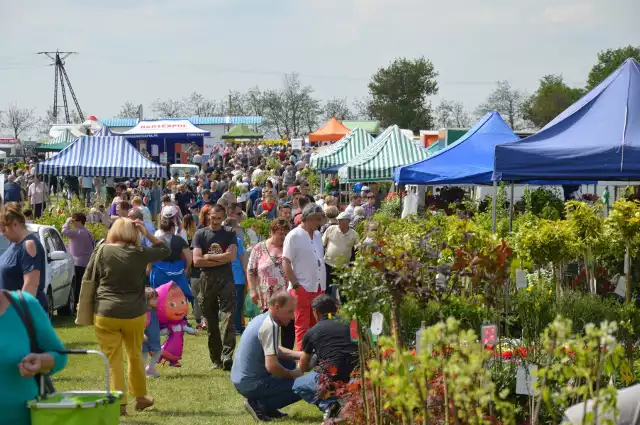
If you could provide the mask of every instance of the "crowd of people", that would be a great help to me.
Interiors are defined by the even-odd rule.
[[[93,325],[100,350],[110,359],[112,389],[134,396],[136,410],[143,410],[155,404],[147,392],[146,380],[161,376],[155,366],[162,356],[160,324],[166,314],[161,306],[161,287],[171,281],[184,295],[184,303],[192,306],[195,327],[185,323],[179,330],[190,333],[206,330],[211,367],[231,372],[231,382],[246,400],[245,407],[255,420],[267,422],[285,415],[280,409],[301,399],[317,405],[329,418],[338,415],[339,401],[317,395],[318,371],[331,365],[337,371],[331,379],[348,380],[357,358],[357,348],[351,339],[349,327],[336,317],[342,298],[338,286],[339,269],[351,262],[362,242],[354,228],[364,220],[366,232],[375,232],[376,222],[367,220],[377,211],[384,196],[377,183],[354,185],[347,205],[341,206],[338,200],[343,193],[313,194],[308,180],[310,152],[294,152],[290,149],[230,145],[215,151],[198,175],[174,175],[165,183],[145,179],[118,181],[83,177],[64,180],[10,170],[5,185],[5,205],[1,213],[0,228],[12,245],[0,258],[0,289],[20,291],[35,319],[45,314],[34,303],[46,308],[44,251],[39,241],[27,232],[25,212],[38,218],[46,211],[49,194],[62,192],[67,196],[81,196],[89,210],[74,212],[61,228],[76,268],[77,324]],[[65,366],[66,356],[56,353],[63,348],[47,320],[37,332],[47,335],[41,343],[42,354],[31,353],[27,337],[10,360],[25,365],[14,370],[0,357],[4,373],[0,374],[0,384],[21,381],[23,390],[8,397],[16,406],[38,393],[33,381],[23,379],[39,373],[53,373]],[[0,294],[0,321],[19,319],[11,312],[18,292]],[[256,229],[241,224],[251,217],[268,222],[269,234],[264,239]],[[85,223],[100,223],[109,229],[105,239],[97,242]],[[252,303],[260,313],[245,324],[245,303]],[[123,344],[126,352],[128,369],[128,392],[124,376]],[[25,407],[14,423],[28,423]],[[121,414],[127,415],[127,397],[122,397]],[[0,396],[0,407],[10,401]],[[6,327],[0,323],[3,341]],[[179,358],[169,364],[179,367]],[[10,332],[19,334],[19,326]]]

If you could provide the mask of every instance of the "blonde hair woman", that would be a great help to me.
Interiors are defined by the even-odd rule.
[[[141,348],[144,338],[147,306],[145,294],[147,264],[165,259],[171,252],[162,239],[156,237],[148,231],[142,220],[133,220],[126,218],[119,218],[113,224],[104,243],[93,253],[85,273],[85,277],[92,280],[91,284],[84,283],[81,290],[78,312],[78,323],[88,324],[86,318],[95,314],[95,330],[100,350],[108,356],[111,368],[111,390],[122,391],[126,396],[122,350],[123,341],[126,349],[128,367],[129,391],[136,399],[135,410],[142,410],[153,405],[153,399],[147,396],[146,380]],[[145,237],[152,243],[151,247],[140,247],[141,236]],[[121,414],[126,416],[126,397],[122,397]]]

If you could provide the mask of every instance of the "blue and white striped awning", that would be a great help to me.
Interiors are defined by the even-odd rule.
[[[259,116],[219,116],[215,117],[182,117],[177,119],[186,119],[196,126],[201,125],[260,125],[263,121],[263,117]],[[120,119],[106,119],[101,121],[104,126],[111,127],[133,127],[137,125],[139,121],[137,118],[122,118]],[[162,119],[175,119],[177,118],[159,118]]]
[[[107,126],[103,126],[103,127],[95,131],[93,134],[94,137],[100,136],[104,137],[109,136],[115,136],[118,134],[113,132]]]
[[[69,176],[142,178],[166,178],[167,173],[166,168],[147,159],[130,144],[125,138],[117,136],[81,136],[72,144],[50,159],[41,163],[37,164],[37,173],[46,175]]]

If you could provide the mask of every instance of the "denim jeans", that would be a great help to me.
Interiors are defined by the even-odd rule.
[[[156,310],[150,310],[149,313],[150,319],[149,323],[144,332],[145,336],[147,336],[147,340],[143,342],[142,349],[142,353],[147,353],[151,352],[153,353],[161,351],[161,343],[159,322]]]
[[[314,372],[310,372],[300,377],[295,380],[292,388],[294,393],[308,403],[317,405],[322,412],[326,411],[332,403],[336,403],[336,399],[328,398],[330,399],[317,399],[319,373]]]
[[[254,400],[265,412],[270,413],[292,404],[300,400],[300,396],[295,393],[292,389],[295,380],[286,380],[271,376],[269,376],[258,382],[246,383],[239,383],[235,384],[236,390],[244,397],[249,400]]]
[[[245,285],[235,284],[236,296],[236,305],[235,320],[235,324],[236,332],[242,331],[244,328],[242,321],[244,312],[245,290]]]

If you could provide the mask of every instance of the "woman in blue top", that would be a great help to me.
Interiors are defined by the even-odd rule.
[[[244,248],[244,242],[241,238],[237,237],[237,253],[236,258],[232,263],[232,270],[236,292],[236,301],[235,324],[236,334],[241,335],[244,329],[243,322],[243,309],[245,297],[245,290],[247,263],[247,257]],[[222,226],[231,227],[237,235],[238,226],[238,221],[234,219],[226,219]]]
[[[43,309],[51,315],[54,311],[49,311],[45,289],[46,266],[45,251],[37,236],[29,232],[26,227],[26,220],[18,203],[9,203],[4,206],[0,215],[0,230],[10,243],[7,249],[0,258],[0,289],[13,290],[22,290],[29,293],[37,298]]]
[[[35,398],[38,394],[38,388],[34,375],[41,373],[52,374],[64,368],[67,361],[67,356],[56,353],[65,349],[57,336],[48,318],[36,299],[27,292],[22,293],[34,326],[35,333],[38,344],[43,353],[39,354],[31,352],[30,341],[27,331],[19,315],[7,297],[11,296],[16,305],[21,306],[20,298],[17,293],[0,292],[0,412],[2,412],[2,423],[17,425],[27,425],[31,424],[29,412],[26,406],[26,402]]]

